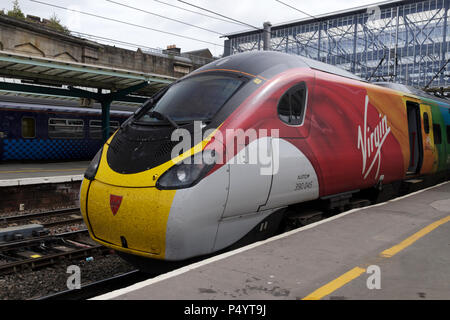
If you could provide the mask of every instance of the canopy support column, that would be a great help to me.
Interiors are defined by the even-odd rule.
[[[101,101],[102,111],[102,137],[104,144],[109,139],[110,135],[110,112],[111,100],[103,100]]]

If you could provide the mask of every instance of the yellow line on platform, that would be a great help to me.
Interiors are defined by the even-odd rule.
[[[380,256],[387,258],[389,258],[393,256],[399,252],[412,244],[416,241],[421,238],[435,229],[439,226],[449,221],[450,221],[450,216],[441,219],[431,224],[417,232],[400,243],[380,253]]]
[[[45,172],[62,172],[71,171],[86,170],[86,168],[74,168],[72,169],[63,169],[59,170],[55,169],[49,170],[51,169],[45,170],[26,170],[8,171],[1,171],[0,169],[0,174],[15,173],[26,173]]]
[[[321,287],[302,299],[303,300],[319,300],[325,296],[328,295],[346,284],[359,276],[367,270],[359,267],[355,267],[334,280]]]
[[[360,267],[356,267],[321,287],[305,297],[301,300],[319,300],[335,291],[358,277],[367,270]],[[398,244],[380,253],[380,256],[384,258],[389,258],[406,248],[412,244],[416,241],[446,222],[450,221],[450,215],[427,226],[419,231],[415,233]]]

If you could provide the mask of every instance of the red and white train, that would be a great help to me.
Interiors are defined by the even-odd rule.
[[[329,65],[297,56],[274,52],[250,52],[223,58],[209,64],[186,76],[159,93],[122,125],[97,154],[87,171],[82,185],[80,202],[85,221],[94,240],[117,251],[133,261],[167,263],[211,254],[233,246],[265,238],[276,233],[290,215],[292,206],[299,208],[312,201],[341,205],[357,194],[375,195],[387,186],[394,194],[401,182],[416,177],[435,180],[448,178],[450,167],[450,106],[447,101],[404,86],[388,87],[368,83],[349,73]],[[179,142],[173,141],[173,132],[182,130],[195,136],[196,121],[202,121],[200,142],[192,138],[192,148],[173,154]],[[200,163],[182,161],[200,153],[213,160]],[[244,139],[239,139],[237,132],[244,132]],[[252,156],[260,160],[250,162]]]

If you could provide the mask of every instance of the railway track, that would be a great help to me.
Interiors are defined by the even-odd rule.
[[[16,256],[19,261],[10,261],[6,263],[0,263],[0,274],[19,272],[23,270],[33,270],[71,259],[85,260],[84,258],[97,255],[95,259],[96,262],[99,254],[109,254],[106,248],[89,241],[87,229],[75,232],[70,232],[62,234],[0,244],[0,260],[5,253],[10,253],[14,251],[25,252],[30,248],[40,247],[40,243],[45,243],[44,248],[50,248],[67,247],[59,252],[47,251],[41,257],[22,259]],[[50,294],[46,293],[42,296],[28,297],[34,300],[78,300],[87,299],[122,288],[153,277],[158,274],[143,273],[137,270],[130,271],[122,269],[123,274],[111,276],[116,272],[112,271],[106,276],[100,269],[94,282],[87,283],[77,290],[66,290],[60,287],[60,292]],[[288,231],[306,225],[328,217],[340,212],[369,205],[381,201],[370,201],[362,195],[360,199],[347,199],[344,195],[338,202],[334,201],[329,204],[336,208],[330,211],[321,209],[316,201],[293,208],[284,231]],[[65,210],[39,214],[25,215],[26,217],[11,217],[9,221],[25,221],[30,217],[34,219],[44,216],[61,216],[75,214],[78,209],[69,209]],[[112,255],[104,258],[112,262]],[[408,193],[415,190],[406,191],[401,193]],[[388,197],[382,202],[391,199]]]
[[[86,228],[80,212],[79,208],[66,209],[29,214],[23,214],[12,216],[0,217],[0,242],[5,241],[18,240],[26,238],[34,238],[41,235],[50,234],[56,235],[70,231],[80,230]]]
[[[28,214],[23,214],[11,216],[0,217],[0,226],[5,227],[15,223],[15,224],[20,223],[26,224],[27,223],[44,220],[57,218],[69,216],[74,215],[79,215],[81,220],[82,220],[80,213],[80,208],[68,208],[70,209],[65,209],[50,211]],[[53,222],[48,222],[50,227]]]
[[[134,270],[126,273],[83,285],[82,285],[80,289],[75,289],[63,291],[42,297],[33,298],[32,300],[85,300],[109,292],[120,289],[127,286],[132,285],[138,282],[143,281],[155,276],[150,274],[141,272],[138,270]]]
[[[85,300],[116,290],[132,285],[138,282],[143,281],[156,276],[161,273],[154,273],[154,274],[142,272],[136,269],[130,272],[108,278],[98,281],[82,285],[81,289],[66,290],[49,295],[35,298],[32,300]],[[326,216],[320,211],[314,210],[310,209],[299,212],[297,216],[291,217],[292,228],[297,228],[325,218]],[[358,200],[351,203],[347,207],[347,209],[369,205],[369,201],[365,200]]]
[[[89,257],[94,255],[107,253],[110,250],[100,245],[94,244],[87,238],[88,234],[87,230],[82,230],[56,235],[44,236],[31,239],[9,242],[0,244],[0,256],[4,261],[0,265],[0,274],[6,274],[20,271],[29,268],[34,269],[55,264],[65,259],[77,259]]]
[[[68,264],[78,264],[82,261],[95,261],[99,260],[110,261],[108,257],[111,253],[110,249],[97,244],[90,239],[87,229],[60,233],[51,232],[59,229],[53,227],[77,224],[84,224],[78,207],[68,209],[29,214],[25,214],[5,217],[0,217],[0,228],[17,227],[26,227],[38,224],[46,231],[23,237],[5,238],[0,239],[0,276],[29,275],[30,271],[47,270],[58,270]],[[120,288],[148,278],[149,274],[144,274],[136,271],[112,277],[105,276],[106,279],[93,282],[83,286],[81,290],[70,291],[63,291],[52,295],[52,299],[86,299],[108,291]],[[59,228],[60,231],[68,228]],[[97,280],[102,278],[97,276]]]
[[[83,219],[81,216],[77,218],[72,218],[65,220],[55,221],[44,223],[42,224],[44,228],[50,228],[58,226],[75,224],[82,223],[83,223]]]

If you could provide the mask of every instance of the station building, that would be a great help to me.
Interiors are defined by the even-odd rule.
[[[375,81],[390,81],[418,87],[448,87],[450,82],[449,73],[444,71],[450,55],[448,17],[450,0],[424,0],[420,1],[400,0],[378,2],[370,6],[360,7],[322,15],[312,16],[293,21],[272,25],[270,32],[271,37],[269,49],[304,56],[337,66],[368,80]],[[252,50],[263,50],[264,31],[253,29],[226,35],[224,56]]]

